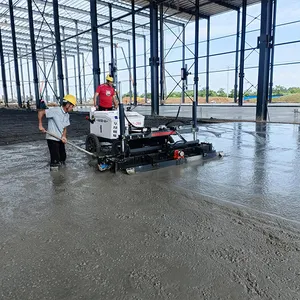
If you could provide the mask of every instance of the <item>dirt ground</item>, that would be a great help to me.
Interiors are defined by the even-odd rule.
[[[295,300],[300,299],[300,224],[296,221],[291,221],[257,212],[247,208],[222,202],[222,191],[219,198],[211,198],[188,188],[190,172],[188,168],[164,169],[139,175],[128,176],[95,172],[92,166],[88,167],[88,158],[72,149],[68,149],[69,160],[67,168],[56,175],[50,173],[46,161],[47,149],[37,129],[36,113],[0,110],[0,271],[1,288],[0,299],[7,300],[20,299],[33,300],[92,299],[174,299],[237,300],[274,299]],[[83,115],[73,114],[71,118],[70,138],[82,143],[89,126]],[[184,182],[179,186],[172,184],[179,178]]]

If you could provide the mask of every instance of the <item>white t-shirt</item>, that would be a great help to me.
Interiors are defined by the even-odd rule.
[[[48,131],[59,137],[62,137],[63,129],[70,125],[69,116],[69,114],[64,111],[62,107],[54,107],[45,110],[46,114],[46,118],[48,119]],[[47,134],[46,135],[46,139],[55,140],[55,141],[59,141],[59,140]]]

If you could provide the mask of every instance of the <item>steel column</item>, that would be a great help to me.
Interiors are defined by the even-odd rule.
[[[83,98],[85,102],[87,101],[86,96],[86,88],[85,73],[85,62],[84,53],[80,53],[82,54],[82,68],[83,74],[82,78],[83,76],[83,81],[84,93]]]
[[[62,59],[61,45],[60,38],[60,34],[59,17],[58,4],[58,0],[53,0],[53,6],[54,26],[55,31],[56,49],[57,69],[58,74],[59,90],[60,103],[62,106],[64,94],[64,83]]]
[[[208,17],[207,22],[207,49],[206,66],[206,103],[210,102],[209,101],[209,79],[210,71],[209,73],[210,65],[210,17]]]
[[[186,38],[185,37],[185,25],[183,25],[182,34],[182,68],[184,71],[186,67],[185,62],[185,47],[186,49],[185,42]],[[184,78],[182,81],[182,93],[181,97],[182,99],[182,103],[185,103],[185,99],[186,85],[186,81]]]
[[[54,94],[55,92],[54,99],[56,103],[57,101],[57,84],[56,73],[55,56],[56,56],[55,51],[54,44],[52,47],[52,51],[54,62],[52,68],[53,84]],[[54,40],[53,37],[52,35],[52,37],[52,44]]]
[[[44,88],[46,96],[46,101],[48,102],[49,100],[47,84],[48,85],[47,71],[46,67],[45,54],[44,49],[42,50],[43,62],[43,73],[45,74],[44,77],[45,81],[44,84]],[[42,48],[44,48],[44,40],[42,36],[41,38],[42,44]]]
[[[240,8],[237,12],[237,24],[236,41],[236,46],[235,63],[235,76],[234,93],[234,102],[237,103],[238,85],[239,70],[238,66],[239,60],[239,46],[240,28]]]
[[[37,63],[35,39],[34,30],[33,17],[32,4],[32,0],[27,0],[28,10],[29,27],[30,37],[31,48],[32,60],[33,75],[34,87],[36,106],[38,110],[40,107],[40,98],[38,82],[38,76]]]
[[[69,86],[68,69],[67,52],[66,48],[65,33],[65,28],[63,25],[62,29],[63,41],[64,39],[63,46],[64,58],[65,74],[66,91],[66,94],[69,94]]]
[[[245,49],[246,29],[247,9],[247,0],[243,0],[242,11],[242,21],[241,40],[241,44],[240,63],[240,71],[239,78],[240,76],[239,85],[239,106],[242,106],[243,104],[244,88],[244,73],[245,53]]]
[[[7,84],[6,80],[5,63],[3,51],[2,39],[1,28],[0,29],[0,55],[1,67],[2,83],[3,87],[4,97],[5,106],[8,106],[8,99]]]
[[[143,39],[144,43],[144,100],[146,104],[147,102],[147,55],[146,57],[147,47],[146,38],[144,35]]]
[[[137,103],[137,78],[136,65],[137,67],[136,60],[136,42],[135,17],[135,0],[131,0],[132,18],[132,37],[133,55],[133,96],[134,104],[136,107]]]
[[[97,0],[90,0],[90,14],[91,18],[92,36],[92,46],[93,66],[94,92],[97,88],[100,83],[100,77],[99,56],[99,51],[98,46],[99,48],[98,37],[97,16]]]
[[[165,53],[164,48],[164,22],[163,17],[164,13],[163,9],[163,5],[161,2],[160,7],[160,104],[163,104],[165,97],[165,72],[164,67],[165,69],[164,58]]]
[[[199,12],[199,0],[196,0],[195,21],[195,49],[194,53],[195,57],[194,72],[194,94],[193,109],[192,113],[193,121],[193,125],[194,131],[197,127],[197,116],[198,96],[198,89],[199,79],[198,75],[199,71],[199,58],[198,60],[199,54],[199,25],[200,21]],[[195,131],[194,133],[194,140],[195,138]]]
[[[75,88],[75,93],[77,99],[78,97],[78,95],[77,90],[78,88],[77,83],[77,79],[76,64],[76,59],[74,54],[73,58],[74,68],[74,72]]]
[[[12,80],[11,69],[10,56],[8,53],[8,64],[9,74],[10,84],[11,100],[13,103],[13,91]]]
[[[272,41],[271,33],[272,27],[272,0],[262,0],[261,5],[261,27],[259,41],[259,61],[258,84],[257,97],[256,120],[259,121],[263,121],[267,120],[268,100],[269,76],[270,56],[270,52]]]
[[[105,82],[106,74],[105,59],[105,48],[103,47],[101,47],[102,51],[103,63],[103,82]]]
[[[13,1],[11,0],[9,0],[10,19],[11,27],[12,40],[13,48],[14,62],[15,74],[17,97],[19,107],[22,107],[21,91],[20,86],[19,70],[18,65],[18,56],[16,38],[15,25],[14,20],[13,5]]]
[[[158,50],[158,7],[156,1],[151,0],[150,7],[150,51],[151,81],[151,115],[159,115],[159,76],[158,67],[159,63]]]
[[[25,94],[24,79],[23,67],[22,64],[23,64],[22,59],[22,53],[20,48],[19,47],[19,52],[20,58],[19,56],[20,62],[20,68],[21,82],[22,90],[23,98],[22,105],[24,100],[24,103],[26,98]]]
[[[82,91],[81,78],[81,74],[80,57],[79,39],[78,21],[76,19],[75,21],[75,25],[77,37],[76,36],[77,52],[77,61],[78,75],[79,93],[79,101],[81,105],[82,103]]]
[[[276,25],[277,7],[277,0],[273,0],[273,15],[272,39],[271,57],[270,74],[270,87],[269,96],[269,100],[270,104],[272,102],[273,84],[274,63],[275,51],[275,39]]]
[[[130,42],[128,39],[128,65],[129,71],[128,69],[129,73],[129,88],[130,102],[131,105],[132,101],[132,81],[133,83],[131,72],[132,67],[131,62],[131,51],[130,47],[131,48]]]
[[[27,69],[28,84],[29,88],[29,97],[31,101],[32,98],[31,82],[30,74],[29,63],[29,58],[27,44],[25,44],[26,52]]]

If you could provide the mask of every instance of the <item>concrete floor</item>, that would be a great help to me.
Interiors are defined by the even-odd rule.
[[[121,174],[101,173],[96,170],[95,163],[83,154],[68,146],[68,156],[67,167],[57,172],[49,172],[47,147],[44,139],[0,147],[0,261],[1,299],[215,299],[300,299],[298,279],[300,274],[299,176],[299,160],[300,134],[298,125],[258,125],[246,123],[202,124],[199,134],[201,140],[212,141],[217,150],[223,150],[226,155],[223,159],[199,165],[194,163],[131,176]],[[78,145],[83,145],[85,136],[71,139]]]
[[[246,120],[254,121],[256,117],[256,107],[253,105],[245,105],[244,107],[240,107],[231,105],[221,105],[200,105],[197,110],[198,118],[203,118],[208,119],[213,118],[217,119]],[[300,123],[300,115],[298,111],[300,112],[299,106],[291,105],[287,105],[281,106],[277,105],[269,106],[269,110],[268,121],[277,122]],[[160,115],[167,116],[176,116],[178,111],[178,105],[167,105],[165,106],[160,106]],[[192,106],[182,105],[179,116],[192,118]],[[147,106],[140,106],[135,109],[140,113],[147,115],[151,115],[151,107]]]

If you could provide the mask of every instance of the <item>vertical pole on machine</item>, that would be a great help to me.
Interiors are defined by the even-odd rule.
[[[163,17],[164,13],[163,8],[163,3],[161,3],[160,6],[160,104],[162,104],[164,103],[165,95],[165,88],[164,90],[165,84],[165,76],[164,71],[165,73],[164,67],[165,69],[164,58],[164,24]]]
[[[47,89],[48,82],[46,67],[45,57],[45,53],[44,49],[42,50],[43,62],[43,71],[45,75],[44,74],[45,79],[44,88],[46,95],[46,102],[49,101],[48,96],[48,87]],[[42,43],[42,47],[43,49],[44,47],[44,41],[42,36],[41,39]]]
[[[146,54],[147,50],[146,38],[144,34],[143,38],[144,42],[144,96],[145,94],[144,99],[145,103],[147,103],[147,58]]]
[[[199,71],[199,58],[198,60],[199,54],[199,22],[199,0],[196,0],[195,22],[195,49],[194,53],[195,57],[194,78],[194,92],[193,111],[192,115],[193,119],[193,136],[194,140],[196,140],[197,120],[197,116],[198,96],[198,87],[199,79],[198,75]]]
[[[128,69],[129,73],[129,89],[130,101],[130,105],[132,102],[132,85],[133,79],[131,73],[131,67],[132,69],[131,60],[131,53],[130,44],[130,40],[128,40],[128,62],[129,66],[128,64],[129,71]]]
[[[137,82],[136,63],[136,42],[135,17],[135,0],[131,0],[131,5],[132,23],[132,36],[133,54],[133,79],[132,77],[133,83],[133,94],[134,106],[137,106]]]
[[[159,76],[158,67],[159,63],[158,50],[158,6],[156,1],[151,0],[150,5],[150,55],[151,77],[151,115],[159,115]]]
[[[186,85],[186,75],[187,77],[186,71],[187,73],[185,62],[185,29],[185,25],[183,25],[182,34],[182,68],[182,72],[184,72],[184,74],[182,74],[182,103],[185,103],[185,99]]]

